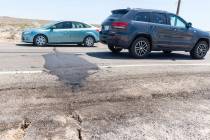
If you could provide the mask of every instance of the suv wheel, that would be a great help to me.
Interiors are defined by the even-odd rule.
[[[191,50],[190,54],[193,59],[203,59],[206,55],[209,49],[209,46],[207,42],[205,41],[201,41],[197,43],[195,47]]]
[[[108,48],[114,53],[120,53],[122,50],[122,48],[119,48],[113,45],[109,45],[108,43]]]
[[[34,39],[34,45],[39,46],[46,46],[47,44],[47,38],[43,35],[37,35]]]
[[[163,50],[163,53],[166,54],[171,54],[172,52],[173,51],[169,51]]]
[[[148,39],[143,37],[140,37],[136,39],[133,43],[130,49],[129,50],[130,53],[133,57],[138,58],[143,58],[147,56],[151,51],[151,45]]]

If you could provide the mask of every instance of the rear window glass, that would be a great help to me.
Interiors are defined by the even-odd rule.
[[[114,21],[117,20],[129,12],[129,10],[125,9],[119,9],[121,10],[116,10],[112,11],[112,15],[109,16],[106,20],[110,21]]]
[[[129,10],[125,9],[122,9],[118,10],[114,10],[113,9],[112,14],[123,15],[127,14]]]
[[[136,16],[134,18],[135,21],[148,22],[150,21],[150,14],[148,13],[144,13],[143,12],[136,14]]]

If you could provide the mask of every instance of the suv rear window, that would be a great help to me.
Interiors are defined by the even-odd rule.
[[[112,16],[111,14],[106,20],[107,21],[113,21],[117,20],[128,13],[130,11],[127,9],[121,9],[117,10],[113,10],[112,12]]]
[[[161,13],[152,13],[152,22],[154,23],[163,24],[167,24],[166,21],[166,15]]]
[[[141,12],[141,13],[136,14],[136,16],[134,18],[135,21],[148,22],[150,21],[150,13]]]
[[[121,9],[117,10],[114,10],[113,9],[112,14],[118,14],[123,15],[127,13],[128,13],[129,10],[125,9]]]

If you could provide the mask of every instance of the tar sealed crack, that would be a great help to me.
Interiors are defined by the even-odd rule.
[[[29,119],[25,118],[20,125],[20,129],[22,129],[24,131],[30,126],[31,122],[30,123]]]
[[[78,138],[79,140],[83,140],[82,135],[82,128],[81,127],[82,123],[82,119],[79,113],[75,111],[74,113],[73,111],[72,117],[76,122],[77,120],[77,122],[80,127],[78,129],[77,127]]]
[[[74,119],[78,122],[79,122],[80,125],[82,123],[82,119],[79,113],[75,111],[72,116],[73,120]]]
[[[78,133],[78,136],[79,140],[83,140],[82,135],[82,130],[81,129],[77,129]]]

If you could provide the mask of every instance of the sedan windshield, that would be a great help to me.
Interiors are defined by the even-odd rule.
[[[53,21],[55,22],[51,22],[42,26],[41,27],[41,28],[45,28],[45,29],[49,28],[59,22],[57,21]]]

